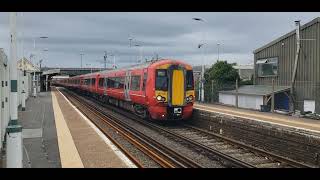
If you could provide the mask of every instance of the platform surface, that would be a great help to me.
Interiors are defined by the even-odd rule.
[[[52,87],[52,96],[54,107],[59,106],[64,119],[65,124],[68,126],[68,130],[70,133],[83,167],[92,168],[113,168],[134,167],[131,161],[130,161],[109,141],[106,138],[84,115],[71,104],[69,100],[56,89]],[[62,138],[61,147],[59,142],[61,160],[64,168],[64,161],[70,161],[70,157],[74,155],[70,155],[70,147],[64,148],[66,151],[62,153],[62,148],[68,144],[70,144],[66,138]],[[58,134],[65,133],[65,128],[57,128]],[[77,159],[75,156],[73,160]]]
[[[237,117],[246,118],[252,120],[261,121],[269,123],[278,124],[276,125],[286,126],[313,132],[316,133],[320,133],[320,121],[318,120],[309,119],[305,118],[301,118],[285,115],[267,112],[263,112],[251,110],[242,109],[238,108],[221,105],[214,104],[200,103],[195,103],[193,108],[197,109],[212,112],[228,115]]]
[[[26,168],[86,168],[107,168],[130,167],[135,167],[115,146],[106,140],[101,133],[97,132],[93,124],[90,124],[88,119],[84,116],[58,91],[54,89],[50,92],[40,92],[36,98],[30,97],[26,103],[26,111],[19,110],[19,122],[23,127],[22,135],[23,137],[23,167]]]
[[[51,93],[42,92],[35,98],[30,97],[26,103],[26,111],[19,110],[19,121],[23,128],[22,134],[23,138],[23,167],[28,168],[57,168],[61,167],[57,137],[56,130],[54,114],[52,103]]]

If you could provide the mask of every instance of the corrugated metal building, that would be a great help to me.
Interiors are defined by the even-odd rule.
[[[307,23],[300,27],[300,39],[315,39],[313,40],[301,40],[300,50],[297,69],[296,78],[294,89],[295,108],[302,111],[306,105],[306,102],[315,101],[315,112],[320,114],[320,17],[319,17]],[[278,86],[290,86],[294,67],[295,56],[297,47],[296,42],[296,31],[294,30],[277,39],[254,51],[254,64],[255,68],[254,73],[254,85],[272,85],[272,79],[275,79],[275,84]]]

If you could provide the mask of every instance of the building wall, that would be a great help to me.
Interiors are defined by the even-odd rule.
[[[240,94],[242,95],[238,95],[238,107],[243,108],[249,109],[260,110],[260,105],[263,105],[263,96],[249,95],[244,95]],[[223,104],[229,105],[236,106],[236,95],[234,94],[229,94],[219,93],[219,102]]]
[[[227,94],[219,93],[219,102],[223,104],[235,106],[236,104],[236,99],[235,95],[231,94]]]
[[[4,66],[4,62],[7,57],[4,53],[3,50],[0,49],[0,112],[0,150],[2,147],[2,143],[4,140],[5,132],[5,128],[6,128],[9,121],[9,101],[8,103],[9,94],[8,79],[9,73],[8,66]]]
[[[296,105],[299,110],[303,110],[303,102],[305,99],[316,100],[316,112],[320,114],[320,57],[320,27],[319,18],[315,19],[316,23],[308,23],[304,26],[301,27],[301,33],[300,37],[303,39],[316,39],[316,41],[301,41],[301,46],[298,64],[296,80],[295,87],[296,101]],[[296,50],[296,34],[292,32],[292,34],[270,46],[259,50],[254,53],[255,64],[254,77],[254,84],[259,85],[272,85],[272,81],[273,77],[257,77],[257,72],[256,63],[257,59],[264,58],[273,57],[278,56],[278,76],[274,77],[276,85],[281,85],[290,86],[294,66],[294,62]]]
[[[238,69],[238,72],[241,79],[246,80],[251,80],[253,73],[254,70],[252,69]]]
[[[242,108],[252,109],[259,110],[262,108],[259,106],[263,105],[263,96],[246,95],[239,95],[238,98],[238,106]]]
[[[4,71],[5,69],[3,65],[3,61],[2,63],[0,59],[0,137],[1,135],[0,140],[1,138],[0,143],[0,151],[2,147],[2,137],[4,116],[4,108],[2,104],[4,103],[4,86],[3,88],[1,83],[4,81],[4,73],[5,73]]]

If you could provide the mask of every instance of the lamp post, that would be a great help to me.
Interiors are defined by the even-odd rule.
[[[202,51],[202,62],[203,60],[202,64],[201,75],[201,79],[200,84],[201,82],[199,93],[200,101],[203,102],[204,102],[204,73],[205,69],[204,60],[204,48]],[[200,22],[206,22],[201,18],[191,18],[194,20]],[[200,48],[204,45],[206,44],[204,43],[200,44],[199,43],[198,48]],[[204,31],[203,34],[203,41],[205,41],[204,36]]]
[[[139,47],[139,50],[140,60],[138,60],[138,63],[141,63],[143,59],[142,54],[142,45],[138,44],[133,45],[136,47]]]
[[[115,58],[115,53],[111,54],[108,56],[113,56],[113,68],[116,69]]]
[[[34,80],[33,85],[33,96],[36,97],[36,96],[37,92],[36,94],[38,83],[39,85],[38,78],[36,78],[36,73],[34,70],[34,73],[33,82]],[[42,39],[48,39],[48,37],[46,36],[41,36],[33,39],[34,45],[34,51],[35,53],[37,52],[36,49],[36,40],[37,38]],[[36,56],[35,54],[31,57],[36,57]],[[34,62],[35,64],[35,61]],[[40,70],[41,72],[41,69]]]
[[[220,46],[220,43],[217,43],[218,53],[218,62],[219,60],[219,52],[220,48],[219,50]]]
[[[129,36],[128,40],[129,38],[129,47],[133,46],[132,45],[132,43],[133,37]]]
[[[45,82],[46,93],[48,90],[48,75],[46,75]],[[47,49],[43,49],[43,52],[47,52],[49,50]],[[41,67],[40,66],[40,68],[41,68]]]
[[[104,60],[104,70],[108,69],[107,68],[107,51],[105,51]]]
[[[84,54],[85,53],[80,53],[81,61],[81,67],[82,69],[82,64],[83,60],[82,62],[82,57]]]

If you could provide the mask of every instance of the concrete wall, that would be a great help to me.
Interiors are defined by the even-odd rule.
[[[294,128],[277,125],[266,122],[258,121],[242,118],[233,117],[212,112],[202,111],[194,108],[193,118],[188,122],[195,126],[221,135],[244,143],[274,153],[278,155],[287,157],[295,160],[300,161],[320,167],[320,158],[319,154],[320,144],[320,138],[319,134],[310,132],[300,129],[298,130]]]
[[[263,105],[263,96],[247,95],[238,95],[238,106],[242,108],[251,109],[260,110],[260,105]],[[236,104],[236,95],[232,94],[229,94],[219,93],[219,102],[223,104],[235,106]]]
[[[303,101],[306,99],[316,101],[316,112],[320,114],[320,18],[317,18],[312,21],[302,26],[301,27],[301,33],[300,37],[303,39],[317,39],[314,41],[301,41],[301,49],[298,64],[295,88],[296,100],[296,104],[299,110],[303,110]],[[291,80],[294,67],[294,63],[296,50],[296,37],[295,30],[289,33],[254,51],[254,61],[255,65],[254,78],[254,84],[259,85],[272,85],[272,80],[274,77],[276,85],[287,86],[291,86]],[[256,60],[263,58],[268,58],[271,57],[278,57],[278,76],[272,77],[258,77],[257,75]]]

